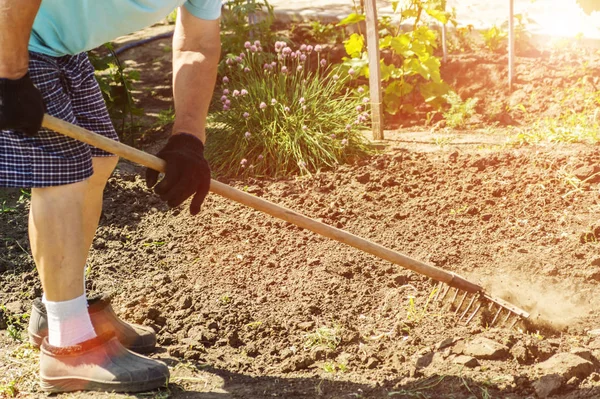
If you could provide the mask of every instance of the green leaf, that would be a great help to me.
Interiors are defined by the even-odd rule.
[[[434,9],[425,9],[426,13],[435,19],[443,24],[447,24],[449,20],[450,14],[447,12],[442,10]]]
[[[413,56],[413,52],[411,49],[410,37],[404,33],[400,35],[392,38],[390,45],[396,54],[401,56],[405,58]]]
[[[365,15],[362,14],[352,13],[345,18],[336,25],[339,26],[345,26],[355,24],[365,20]]]
[[[364,47],[364,36],[355,33],[350,36],[350,38],[344,42],[344,44],[347,54],[354,58],[360,57],[361,54]]]

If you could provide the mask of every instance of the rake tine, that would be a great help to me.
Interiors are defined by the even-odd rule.
[[[490,326],[493,326],[495,323],[498,317],[502,311],[504,309],[501,307],[500,306],[495,316],[490,324]]]
[[[455,315],[457,315],[461,308],[465,300],[468,295],[468,292],[465,292],[465,293],[462,297],[455,311]]]
[[[519,317],[515,317],[514,321],[513,321],[509,327],[510,330],[512,330],[515,326],[518,321],[519,321]]]
[[[437,302],[439,296],[442,290],[443,284],[443,282],[439,282],[436,288],[436,292],[434,298],[433,297],[433,302]]]
[[[440,301],[443,301],[450,290],[451,287],[448,285],[447,284],[442,295],[440,299]]]
[[[468,312],[474,303],[477,298],[478,297],[474,295],[471,300],[467,307],[461,315],[458,321],[460,322],[465,316]]]
[[[466,325],[468,325],[479,311],[481,309],[482,305],[483,304],[479,303],[475,310],[470,316],[467,320],[465,324]]]
[[[509,311],[508,313],[507,311],[507,315],[502,323],[502,325],[506,324],[513,314],[513,313]]]
[[[451,301],[450,304],[450,309],[454,303],[455,302],[459,292],[459,289],[454,289],[457,291],[455,291]]]

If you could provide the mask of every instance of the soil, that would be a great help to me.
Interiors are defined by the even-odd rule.
[[[443,269],[457,273],[532,314],[512,327],[501,320],[490,326],[490,311],[481,311],[468,325],[455,314],[450,295],[440,301],[435,281],[212,194],[207,198],[200,216],[190,217],[186,208],[170,209],[144,187],[142,169],[123,160],[107,186],[100,226],[89,259],[88,292],[110,294],[116,313],[128,321],[151,326],[157,331],[159,346],[153,356],[170,364],[173,378],[168,388],[141,397],[208,398],[474,398],[536,398],[552,392],[558,398],[600,398],[600,312],[598,292],[600,285],[600,156],[597,146],[572,144],[516,147],[502,145],[506,136],[469,132],[451,132],[458,139],[442,144],[431,131],[409,134],[405,130],[391,134],[382,152],[362,161],[306,177],[286,180],[252,179],[223,181],[228,184]],[[22,397],[43,397],[35,382],[37,352],[16,340],[21,323],[14,316],[29,312],[30,302],[42,293],[27,240],[28,197],[19,190],[0,190],[0,303],[4,304],[0,338],[0,397],[13,382]],[[152,139],[168,129],[151,123],[153,114],[170,104],[168,68],[167,41],[158,41],[126,53],[142,74],[138,95],[155,134],[140,140],[150,152],[158,143]],[[468,55],[455,57],[446,71],[456,71],[458,87],[491,101],[508,101],[502,86],[503,66],[480,61],[493,57]],[[538,70],[520,78],[542,93],[570,86],[570,80],[554,85],[567,71],[550,59],[533,59],[527,65]],[[548,374],[539,364],[569,353],[586,364],[569,368],[560,363]],[[550,95],[538,96],[539,116],[556,104]],[[61,394],[59,397],[126,397],[118,394]],[[481,353],[481,348],[498,345],[493,355]],[[480,70],[499,77],[484,80]],[[600,66],[596,59],[589,67],[596,72]]]

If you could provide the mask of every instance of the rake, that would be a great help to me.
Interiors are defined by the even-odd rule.
[[[500,324],[505,325],[512,319],[511,329],[518,321],[529,319],[529,314],[516,306],[496,297],[490,295],[480,286],[456,274],[419,261],[365,239],[315,220],[294,211],[236,189],[212,179],[210,191],[219,195],[323,236],[348,245],[440,282],[435,289],[434,301],[442,304],[454,312],[459,321],[468,324],[480,313],[489,315],[485,323],[490,326]],[[164,172],[166,164],[164,160],[145,152],[107,138],[49,115],[44,115],[43,126],[56,132],[91,145],[157,171]],[[442,303],[446,298],[450,298],[447,304]]]

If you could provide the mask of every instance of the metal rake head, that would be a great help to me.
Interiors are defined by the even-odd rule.
[[[482,324],[486,326],[493,326],[513,328],[519,321],[523,321],[529,318],[529,313],[506,301],[500,298],[493,297],[482,290],[471,292],[447,285],[443,282],[439,282],[435,289],[434,302],[439,303],[442,308],[449,312],[453,312],[458,319],[459,324],[464,321],[464,325],[469,325],[477,315],[481,316]]]

